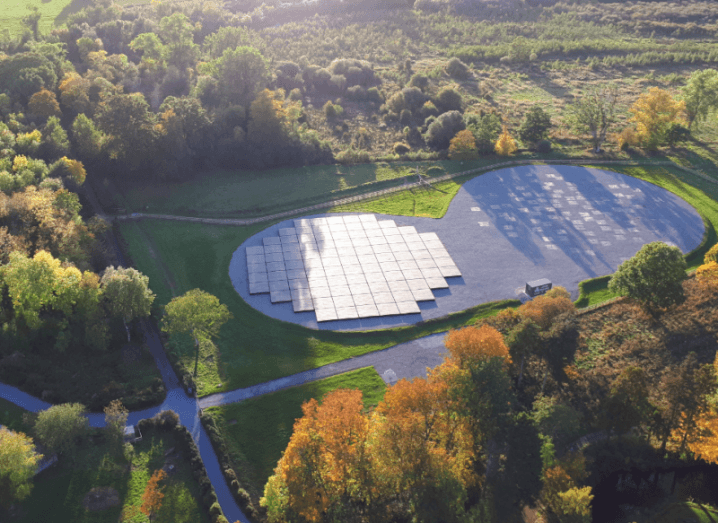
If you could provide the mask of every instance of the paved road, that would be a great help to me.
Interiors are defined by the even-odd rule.
[[[373,366],[386,382],[390,384],[402,378],[426,377],[426,367],[432,368],[441,363],[446,350],[443,342],[445,333],[439,333],[377,351],[359,356],[253,386],[222,393],[213,394],[200,399],[199,404],[200,408],[230,404],[265,394],[366,367]]]

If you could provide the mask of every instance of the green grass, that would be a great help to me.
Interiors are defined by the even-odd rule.
[[[507,160],[495,158],[486,158],[470,162],[444,161],[435,162],[377,163],[350,166],[332,165],[276,169],[261,171],[231,171],[223,170],[201,173],[190,181],[143,184],[137,183],[119,187],[114,195],[116,204],[130,212],[142,212],[210,217],[221,217],[265,215],[398,185],[396,179],[416,172],[417,166],[422,174],[432,167],[439,167],[429,174],[435,176],[489,166]]]
[[[3,0],[0,12],[0,30],[8,30],[12,36],[21,33],[23,28],[22,19],[30,12],[27,6],[37,6],[42,14],[39,25],[40,32],[44,34],[49,33],[54,25],[62,25],[70,14],[76,13],[82,9],[91,5],[91,0]],[[114,0],[117,5],[131,5],[148,3],[152,0]]]
[[[130,464],[122,458],[111,457],[105,446],[88,443],[80,450],[77,463],[73,465],[63,461],[36,478],[31,496],[22,503],[22,516],[15,521],[19,523],[35,523],[39,521],[51,521],[55,523],[116,523],[123,509],[140,505],[143,492],[152,473],[163,466],[165,462],[164,452],[176,445],[171,433],[166,434],[152,433],[135,446],[135,451]],[[182,458],[175,460],[176,472],[163,482],[166,486],[163,506],[153,520],[157,523],[197,523],[210,521],[199,499],[199,488],[188,465]],[[94,487],[112,487],[118,491],[121,505],[96,512],[86,511],[82,504],[83,497]],[[147,518],[141,514],[128,520],[134,523],[146,522]]]
[[[670,505],[659,514],[651,519],[649,523],[674,523],[680,521],[692,521],[698,523],[714,523],[718,522],[718,509],[709,505],[690,502],[678,502]]]
[[[0,398],[0,425],[3,425],[11,430],[24,432],[24,425],[22,421],[22,417],[26,410],[4,399]]]
[[[338,388],[358,389],[362,391],[364,403],[367,408],[375,406],[384,396],[385,384],[373,367],[361,369],[230,405],[207,409],[215,418],[228,443],[230,453],[236,460],[248,464],[248,477],[260,495],[265,484],[285,449],[291,437],[295,420],[302,416],[301,405],[312,398],[320,399],[329,392]]]
[[[138,269],[150,277],[150,286],[157,295],[157,306],[168,304],[174,292],[164,281],[163,266],[170,274],[175,286],[174,293],[179,295],[193,288],[199,288],[215,295],[235,316],[222,329],[215,348],[204,345],[200,358],[200,373],[197,385],[199,395],[245,387],[360,355],[433,333],[463,326],[519,303],[516,299],[485,304],[437,320],[406,327],[369,332],[339,332],[311,330],[295,324],[272,319],[249,306],[232,287],[228,272],[231,256],[243,240],[272,224],[268,223],[249,227],[233,227],[153,220],[145,220],[137,222],[121,222],[120,227]],[[169,346],[178,353],[188,367],[194,368],[194,347],[189,337],[176,336]],[[148,244],[144,237],[150,241],[156,258],[148,252]]]

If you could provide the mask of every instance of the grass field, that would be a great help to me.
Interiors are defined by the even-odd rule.
[[[127,242],[137,268],[150,277],[150,286],[157,295],[158,306],[168,303],[171,298],[194,288],[200,288],[217,296],[233,312],[234,318],[223,327],[215,348],[203,346],[199,367],[198,393],[202,395],[248,386],[381,349],[415,338],[468,324],[508,306],[517,306],[518,300],[482,305],[437,321],[384,331],[347,333],[310,330],[295,324],[283,322],[265,316],[248,305],[234,290],[227,270],[233,252],[244,240],[270,224],[242,228],[178,222],[145,220],[138,222],[121,222],[120,229]],[[194,364],[192,340],[177,337],[170,343],[189,366]],[[166,284],[171,279],[173,287]]]
[[[40,33],[49,33],[54,25],[62,25],[69,15],[77,12],[91,4],[90,0],[2,0],[0,11],[0,31],[7,29],[12,36],[22,32],[22,18],[29,14],[28,6],[38,7],[42,15],[39,25]],[[115,0],[115,4],[122,5],[150,3],[151,0]]]
[[[22,422],[22,417],[26,410],[4,399],[0,398],[0,424],[14,431],[24,431],[24,426]]]
[[[697,523],[716,523],[718,520],[718,509],[709,505],[692,502],[678,502],[672,504],[665,509],[649,521],[649,523],[673,523],[681,521],[689,521]]]
[[[159,306],[168,303],[171,298],[194,288],[200,288],[217,296],[234,313],[234,319],[225,325],[215,346],[208,344],[202,347],[197,384],[200,395],[248,386],[394,345],[403,341],[465,325],[508,306],[516,306],[518,302],[485,304],[434,322],[384,331],[348,333],[309,330],[300,326],[275,320],[261,314],[242,300],[232,287],[227,270],[232,254],[245,239],[272,224],[268,223],[249,227],[233,227],[165,221],[144,220],[137,222],[121,222],[120,229],[128,243],[130,252],[139,270],[148,275]],[[613,166],[609,168],[655,183],[675,192],[697,208],[706,219],[708,228],[707,243],[688,259],[691,266],[699,265],[705,249],[716,241],[715,227],[710,224],[718,224],[718,206],[712,198],[718,199],[718,187],[677,169],[658,167],[628,167]],[[170,343],[188,367],[194,364],[194,350],[190,338],[177,337]],[[602,283],[583,289],[590,292],[578,301],[581,306],[593,305],[612,297]],[[398,192],[382,202],[387,207],[397,202],[392,211],[409,208],[402,200],[407,196]],[[375,212],[381,210],[382,201],[377,201]]]
[[[428,174],[433,177],[493,165],[507,159],[488,158],[470,162],[444,161],[435,162],[375,163],[350,166],[334,165],[275,169],[263,171],[228,171],[224,170],[201,173],[191,180],[183,182],[165,182],[161,185],[136,183],[118,188],[114,195],[116,204],[127,211],[211,217],[225,217],[269,214],[396,185],[395,179],[414,174],[417,168],[425,175],[430,167],[435,167]]]
[[[320,399],[329,392],[338,388],[358,389],[362,391],[365,406],[369,408],[377,405],[384,395],[386,385],[372,366],[362,369],[226,406],[207,409],[214,417],[229,444],[229,451],[235,460],[248,464],[248,477],[260,495],[267,480],[287,446],[292,433],[295,420],[302,416],[301,405],[312,398]]]
[[[135,506],[139,507],[147,482],[154,471],[162,467],[166,463],[165,451],[175,446],[174,438],[170,433],[163,435],[152,433],[134,447],[134,452],[129,463],[123,458],[113,458],[105,446],[88,443],[80,450],[80,456],[74,465],[63,461],[36,478],[31,496],[22,503],[22,516],[15,521],[19,523],[35,523],[41,521],[51,521],[55,523],[117,523],[123,510]],[[172,460],[177,470],[163,482],[165,496],[162,507],[153,519],[155,523],[202,523],[210,521],[199,499],[199,488],[193,477],[188,463],[181,458]],[[92,512],[86,510],[82,504],[83,499],[93,487],[112,487],[119,492],[120,504],[102,511]],[[138,523],[147,521],[147,517],[140,514],[125,521]]]

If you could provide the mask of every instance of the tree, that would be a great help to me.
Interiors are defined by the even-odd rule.
[[[262,145],[269,143],[274,143],[278,148],[287,139],[289,128],[288,116],[287,111],[284,106],[283,100],[278,98],[272,91],[265,89],[258,94],[250,107],[250,120],[248,128],[248,139],[255,144]]]
[[[70,144],[68,136],[58,117],[50,115],[43,130],[43,136],[40,148],[40,153],[46,160],[50,162],[68,154],[70,150]]]
[[[162,506],[163,499],[165,495],[162,491],[162,487],[158,484],[166,477],[164,470],[160,469],[153,473],[145,488],[142,498],[142,504],[140,508],[143,514],[148,515],[150,522],[153,516],[157,513]]]
[[[79,114],[72,123],[72,138],[73,148],[82,159],[86,161],[91,161],[96,160],[99,156],[106,138],[101,132],[97,130],[93,121],[84,114]]]
[[[643,246],[634,257],[622,263],[609,281],[609,289],[613,292],[628,296],[650,310],[663,309],[683,302],[684,298],[682,283],[686,276],[686,262],[680,250],[676,247],[671,247],[662,242],[653,242]]]
[[[693,123],[698,123],[706,118],[709,112],[718,106],[718,71],[710,69],[695,71],[691,76],[682,91],[685,104],[685,109],[689,130]]]
[[[518,132],[518,136],[524,144],[529,144],[533,145],[540,141],[548,137],[548,132],[551,126],[551,118],[543,109],[540,105],[533,105],[526,114]]]
[[[572,104],[569,109],[569,116],[568,120],[576,131],[591,134],[595,153],[600,152],[600,146],[605,141],[607,132],[611,125],[616,122],[616,105],[618,98],[618,91],[616,86],[610,85],[603,87],[590,89],[586,94]]]
[[[36,452],[35,447],[31,439],[23,433],[11,431],[0,426],[0,506],[7,508],[15,501],[20,501],[28,497],[32,489],[32,479],[36,470],[36,466],[43,456]]]
[[[450,143],[449,154],[450,159],[455,160],[474,160],[478,159],[478,153],[476,147],[474,136],[470,130],[462,130],[457,133]]]
[[[28,105],[30,112],[40,117],[60,116],[61,112],[59,104],[55,95],[53,92],[44,88],[31,96]]]
[[[622,434],[648,421],[652,408],[649,398],[649,393],[647,376],[643,368],[631,366],[624,369],[611,386],[610,392],[604,403],[604,425],[610,430],[615,430],[618,434]]]
[[[525,318],[520,323],[510,330],[506,338],[506,342],[509,348],[509,352],[513,360],[520,361],[519,376],[517,386],[520,387],[523,376],[523,372],[526,356],[538,353],[541,345],[540,327],[530,318]]]
[[[682,116],[686,109],[686,101],[676,101],[668,92],[657,87],[652,87],[648,93],[642,94],[629,111],[634,115],[628,120],[635,123],[639,139],[645,148],[653,150],[665,142],[667,130],[672,122],[682,122]]]
[[[233,317],[225,305],[221,304],[215,296],[199,289],[193,289],[178,297],[173,298],[165,308],[165,315],[163,319],[162,330],[171,334],[184,332],[190,334],[194,339],[196,350],[196,357],[194,373],[196,377],[199,357],[200,341],[210,341],[217,336],[224,323]]]
[[[591,523],[592,519],[590,505],[594,497],[591,493],[592,489],[589,485],[581,488],[573,487],[563,492],[559,492],[554,510],[562,523]]]
[[[110,315],[121,318],[125,326],[128,343],[130,342],[130,331],[127,324],[139,317],[147,317],[150,313],[151,306],[155,298],[155,294],[148,288],[149,278],[133,268],[126,268],[110,266],[103,273],[101,283],[103,298]]]
[[[243,46],[232,49],[226,49],[220,57],[209,64],[214,77],[218,79],[221,98],[228,104],[237,104],[247,107],[266,83],[269,77],[269,69],[265,58],[255,48]]]
[[[465,114],[464,119],[466,124],[466,128],[471,131],[474,137],[477,149],[479,153],[484,154],[494,152],[494,146],[498,139],[502,129],[501,118],[496,113],[490,113],[482,116],[475,114]]]
[[[460,111],[449,111],[438,116],[429,126],[426,132],[425,137],[427,144],[437,149],[444,149],[448,147],[452,138],[460,131],[466,128]]]
[[[53,452],[72,457],[78,441],[86,435],[89,429],[89,423],[85,415],[85,407],[78,403],[68,403],[51,407],[46,410],[39,412],[34,427],[34,432],[37,438]]]
[[[191,66],[195,63],[199,55],[199,46],[193,42],[194,32],[194,28],[188,17],[183,13],[178,12],[160,19],[159,34],[164,41],[167,49],[167,62],[182,71]]]
[[[561,404],[554,398],[547,397],[542,394],[538,394],[535,399],[532,408],[531,418],[540,432],[545,436],[549,436],[558,449],[562,449],[575,438],[580,430],[579,414],[570,406]]]
[[[504,124],[503,130],[501,134],[497,140],[495,146],[495,151],[497,155],[504,156],[509,156],[518,150],[518,148],[514,139],[509,133],[507,128]]]
[[[573,302],[565,296],[561,295],[550,295],[548,294],[539,296],[521,305],[518,310],[519,314],[523,317],[531,320],[537,324],[542,331],[549,331],[557,317],[563,314],[571,314],[575,313],[576,308]]]
[[[121,401],[117,399],[112,401],[104,408],[106,428],[105,429],[110,446],[119,454],[122,452],[124,436],[124,432],[127,422],[129,411],[123,406]]]
[[[445,338],[445,345],[454,361],[461,367],[471,361],[486,360],[497,357],[509,363],[511,362],[508,349],[500,332],[486,324],[478,328],[472,326],[449,331]]]

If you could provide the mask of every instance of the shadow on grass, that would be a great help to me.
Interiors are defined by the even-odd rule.
[[[80,11],[85,8],[93,5],[93,0],[73,0],[68,4],[67,4],[57,16],[54,21],[55,25],[60,25],[64,23],[67,19],[69,15],[74,14]],[[50,0],[41,0],[45,3],[52,1]]]

